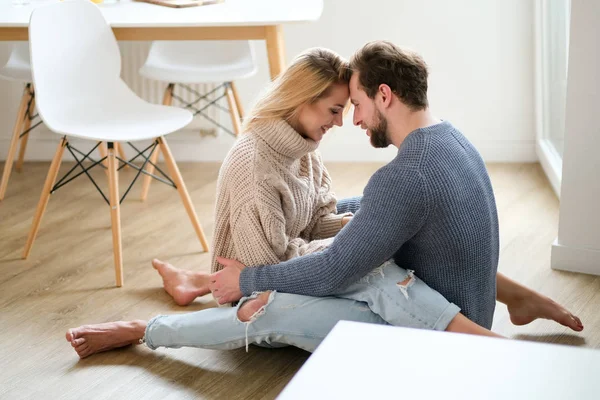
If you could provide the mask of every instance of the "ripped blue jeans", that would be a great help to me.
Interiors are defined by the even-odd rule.
[[[159,347],[179,348],[184,347],[230,350],[254,344],[265,347],[282,347],[291,345],[313,352],[338,321],[342,320],[436,330],[444,330],[461,309],[447,301],[443,296],[416,277],[412,271],[403,269],[391,262],[386,262],[356,283],[351,285],[333,297],[317,297],[271,292],[267,304],[252,316],[248,322],[239,321],[237,310],[248,300],[257,297],[259,293],[241,299],[237,307],[212,308],[192,313],[158,316],[149,321],[145,334],[146,345],[153,350]]]

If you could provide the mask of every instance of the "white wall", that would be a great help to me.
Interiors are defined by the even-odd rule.
[[[563,160],[559,228],[558,237],[552,249],[552,268],[600,275],[600,180],[598,176],[600,169],[600,158],[597,153],[600,148],[600,135],[597,118],[600,107],[600,29],[598,22],[600,18],[600,3],[594,0],[578,0],[572,2],[571,15],[571,27],[565,134],[565,146]]]
[[[286,52],[288,60],[307,47],[318,46],[328,47],[347,57],[368,40],[385,39],[413,48],[422,54],[430,66],[430,103],[437,116],[452,121],[473,141],[487,161],[535,161],[533,86],[533,2],[520,0],[325,0],[325,8],[321,19],[317,23],[285,26]],[[374,161],[387,161],[395,155],[395,149],[377,150],[370,148],[367,138],[361,130],[352,126],[351,115],[346,119],[344,127],[331,132],[323,141],[321,148],[325,160]],[[217,139],[201,138],[196,133],[184,132],[172,136],[170,142],[176,157],[181,160],[220,160],[226,152],[232,139],[222,135]],[[5,156],[20,91],[14,84],[0,82],[0,133],[0,158]],[[269,79],[264,42],[256,42],[259,72],[254,78],[238,82],[242,97],[247,109]],[[47,150],[43,145],[42,134],[36,132],[28,148],[29,158],[50,158],[55,146],[46,139]]]

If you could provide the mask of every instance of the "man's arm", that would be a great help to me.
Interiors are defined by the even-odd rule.
[[[321,252],[297,258],[275,265],[247,268],[242,271],[239,281],[242,293],[248,295],[255,291],[274,290],[289,293],[317,296],[325,296],[333,294],[340,289],[357,280],[392,257],[394,253],[420,229],[428,215],[428,197],[422,175],[417,170],[399,170],[388,167],[384,167],[373,176],[367,186],[359,209],[353,219],[336,237],[332,245],[327,249]]]
[[[336,210],[337,214],[353,213],[354,215],[358,211],[363,196],[357,196],[355,197],[345,198],[338,201],[336,206]]]

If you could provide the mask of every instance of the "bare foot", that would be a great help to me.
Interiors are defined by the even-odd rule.
[[[147,324],[146,321],[123,321],[81,326],[81,327],[69,329],[66,334],[66,337],[81,359],[96,353],[105,351],[133,344],[138,344],[140,339],[143,338]]]
[[[183,306],[190,304],[196,297],[205,295],[211,292],[208,287],[209,281],[209,274],[201,272],[189,271],[177,268],[168,263],[163,262],[155,258],[152,262],[153,267],[158,271],[162,278],[164,288],[171,296],[178,305]]]
[[[562,306],[551,299],[537,293],[534,295],[523,298],[508,305],[508,309],[512,323],[516,325],[524,325],[529,323],[538,318],[549,319],[568,327],[575,331],[582,331],[584,327],[580,319],[571,313]]]

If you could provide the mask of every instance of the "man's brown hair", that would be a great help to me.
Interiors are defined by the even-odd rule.
[[[428,108],[427,89],[428,68],[421,56],[414,52],[399,47],[388,41],[374,41],[366,44],[351,57],[350,67],[353,72],[359,74],[359,85],[372,100],[374,98],[381,84],[387,84],[400,100],[413,111],[421,110]]]

